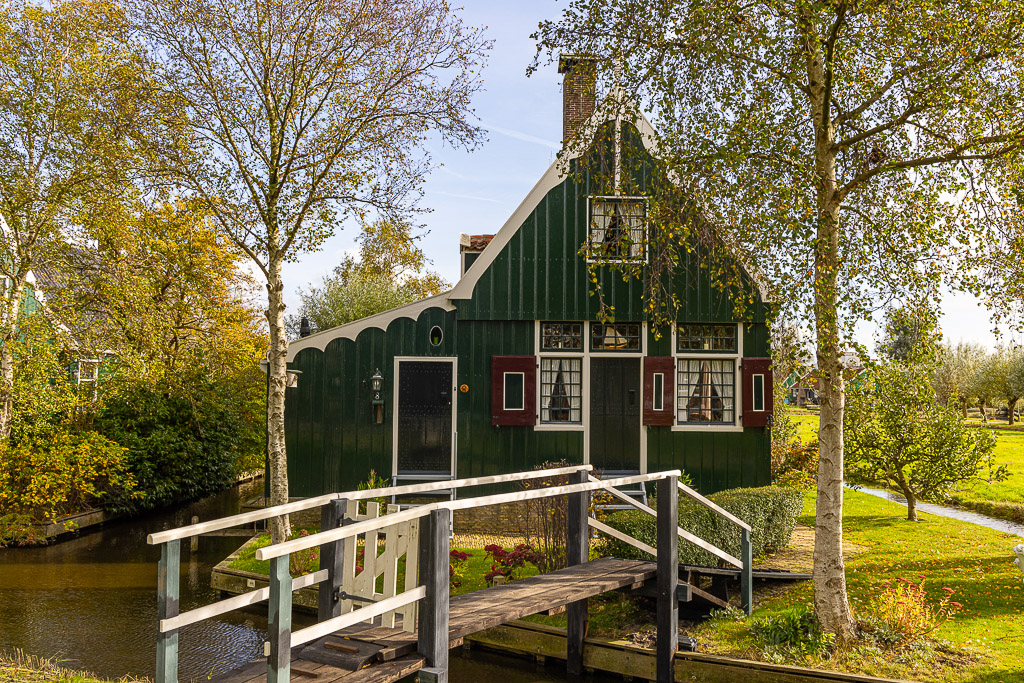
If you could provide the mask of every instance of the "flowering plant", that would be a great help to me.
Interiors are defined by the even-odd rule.
[[[887,581],[882,584],[882,589],[870,603],[870,607],[874,615],[888,633],[891,640],[905,642],[912,641],[934,631],[962,609],[962,604],[951,599],[955,591],[951,588],[944,587],[936,605],[928,604],[924,575],[920,575],[918,584],[899,576],[894,582]]]
[[[470,553],[463,552],[456,550],[450,550],[450,556],[449,573],[450,587],[455,588],[461,586],[464,576],[465,569],[463,565],[468,558],[472,556]]]
[[[508,581],[516,580],[518,571],[528,562],[535,565],[539,570],[543,566],[545,559],[544,553],[535,550],[528,544],[518,544],[513,551],[509,551],[496,544],[491,544],[484,547],[488,557],[492,560],[491,569],[483,578],[490,586],[498,576],[502,576]]]

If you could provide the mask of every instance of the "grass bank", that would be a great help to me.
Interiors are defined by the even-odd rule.
[[[967,683],[990,683],[1024,681],[1024,589],[1019,571],[1013,566],[1011,549],[1020,538],[962,522],[921,513],[921,522],[907,522],[902,505],[850,490],[844,496],[844,529],[847,540],[869,547],[868,551],[851,557],[847,563],[848,590],[854,611],[863,615],[885,582],[904,577],[916,581],[923,575],[928,596],[936,602],[944,587],[954,589],[954,599],[963,604],[962,611],[932,634],[940,643],[937,649],[909,648],[887,653],[867,644],[820,654],[807,653],[799,663],[809,666],[924,681],[963,681]],[[771,661],[774,652],[755,641],[745,620],[718,618],[690,630],[708,653]],[[812,586],[808,581],[760,603],[753,618],[761,618],[812,605]],[[803,523],[813,525],[815,504],[813,493],[806,495]]]
[[[25,654],[19,650],[12,653],[0,652],[0,683],[114,683],[107,680],[97,678],[88,673],[65,668],[57,658],[43,658]],[[149,683],[149,679],[122,678],[116,683]]]
[[[991,429],[996,438],[996,446],[992,455],[993,468],[1004,464],[1010,472],[1009,478],[1001,482],[992,482],[977,480],[962,484],[962,490],[953,493],[948,502],[983,514],[1024,524],[1024,431],[1007,429],[1005,424],[993,423],[985,425],[975,420],[978,428]],[[805,442],[817,438],[818,416],[803,413],[791,415],[791,419],[796,424],[798,437]]]

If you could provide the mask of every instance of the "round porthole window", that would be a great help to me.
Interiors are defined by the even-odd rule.
[[[430,337],[429,335],[430,343],[434,346],[438,346],[442,343],[443,337],[443,333],[440,327],[435,326],[430,329]]]

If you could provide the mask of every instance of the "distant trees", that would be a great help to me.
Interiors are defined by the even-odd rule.
[[[977,405],[983,421],[988,419],[987,410],[994,405],[1005,405],[1008,412],[1008,423],[1013,424],[1018,403],[1024,396],[1024,346],[999,346],[990,354],[980,345],[962,342],[955,345],[947,344],[939,348],[930,378],[937,397],[941,403],[956,405],[965,418],[969,406]]]
[[[360,250],[358,259],[349,256],[318,284],[299,290],[300,304],[298,311],[287,318],[286,324],[291,338],[298,338],[301,319],[306,317],[314,331],[321,331],[440,293],[451,286],[436,273],[428,269],[426,259],[407,223],[383,220],[366,227],[360,238]]]

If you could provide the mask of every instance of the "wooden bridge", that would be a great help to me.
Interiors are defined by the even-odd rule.
[[[264,659],[212,679],[237,683],[279,683],[292,680],[386,683],[419,671],[420,682],[447,682],[448,652],[465,636],[530,614],[567,611],[567,669],[570,674],[581,674],[588,598],[613,590],[653,588],[656,597],[657,651],[657,681],[673,681],[678,635],[678,605],[700,589],[679,580],[678,538],[697,544],[740,570],[742,601],[749,614],[752,603],[750,526],[678,481],[678,470],[601,480],[591,474],[589,465],[554,469],[332,494],[149,535],[148,543],[161,545],[158,591],[159,624],[156,683],[177,682],[177,641],[180,628],[243,607],[268,601],[269,638]],[[558,496],[569,496],[567,568],[455,597],[449,597],[449,531],[454,510]],[[317,507],[321,508],[321,532],[258,549],[256,559],[270,561],[270,585],[184,613],[177,613],[181,539]],[[355,564],[356,538],[364,534],[366,548],[376,548],[379,531],[418,521],[418,543],[407,546],[405,591],[395,594],[395,569],[390,570],[391,593],[382,599],[362,598],[343,590]],[[567,475],[570,484],[433,503],[362,520],[351,514],[353,501]],[[677,526],[678,492],[689,495],[741,528],[743,559],[734,557]],[[604,491],[657,518],[657,550],[588,516],[590,494]],[[588,562],[590,534],[593,528],[656,556],[656,562],[604,558]],[[292,632],[292,591],[318,585],[319,617],[315,625]],[[291,554],[320,548],[320,571],[292,579],[288,569]],[[651,482],[657,486],[657,511],[620,492],[617,488]],[[370,575],[371,594],[379,576],[375,568]],[[394,628],[396,614],[401,615],[401,628]],[[385,625],[372,625],[381,616]],[[356,608],[352,601],[370,604]]]

